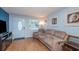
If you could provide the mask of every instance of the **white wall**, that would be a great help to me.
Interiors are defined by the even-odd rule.
[[[28,37],[32,37],[32,35],[34,31],[34,30],[28,29],[27,24],[29,19],[36,19],[36,18],[28,16],[26,16],[14,15],[10,14],[9,19],[9,32],[12,32],[13,34],[13,38],[19,38],[23,36],[27,38]],[[25,30],[22,31],[24,31],[24,35],[23,33],[20,34],[18,30],[17,31],[15,26],[17,26],[16,23],[19,19],[20,17],[23,21],[24,19],[24,24]],[[35,30],[35,31],[36,31],[37,30]]]

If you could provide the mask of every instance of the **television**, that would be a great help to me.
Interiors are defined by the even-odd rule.
[[[4,21],[0,20],[0,34],[6,32],[6,21]]]

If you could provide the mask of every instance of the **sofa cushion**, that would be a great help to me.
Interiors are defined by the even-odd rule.
[[[66,33],[61,31],[55,31],[55,34],[54,35],[59,38],[64,39],[66,35]]]
[[[50,45],[51,49],[55,51],[61,51],[62,49],[63,44],[64,46],[64,43],[60,43],[59,45],[59,42],[61,42],[65,41],[56,37],[53,37],[53,40],[51,44]]]
[[[46,33],[49,34],[54,35],[55,31],[53,30],[47,30]]]

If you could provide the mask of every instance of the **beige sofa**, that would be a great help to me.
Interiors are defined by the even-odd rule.
[[[68,36],[65,32],[61,31],[59,31],[52,29],[54,30],[49,29],[47,30],[39,30],[38,32],[34,32],[33,34],[33,38],[35,38],[39,40],[46,46],[51,50],[54,51],[62,51],[63,50],[62,47],[64,44],[65,41],[66,43]]]

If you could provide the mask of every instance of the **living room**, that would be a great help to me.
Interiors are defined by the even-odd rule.
[[[1,35],[0,42],[1,42],[0,47],[1,45],[0,50],[5,51],[74,51],[79,50],[79,31],[78,33],[79,25],[79,11],[78,13],[79,8],[77,7],[1,7],[0,10],[0,28],[2,28],[0,32],[0,37]],[[7,35],[7,37],[10,37],[9,43],[7,45],[6,41],[8,40],[1,40]],[[2,37],[3,35],[3,38]]]

